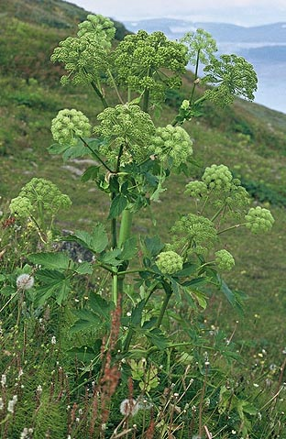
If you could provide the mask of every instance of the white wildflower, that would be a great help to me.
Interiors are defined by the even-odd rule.
[[[56,337],[54,336],[52,336],[51,340],[51,344],[54,345],[56,344]]]
[[[7,379],[6,374],[2,374],[1,381],[2,388],[3,387],[5,387]]]

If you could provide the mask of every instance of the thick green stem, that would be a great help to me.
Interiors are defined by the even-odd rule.
[[[167,293],[166,292],[165,298],[160,311],[160,316],[159,314],[158,320],[156,324],[157,329],[158,328],[160,327],[165,313],[169,302],[172,294],[172,291],[171,291]]]
[[[125,209],[122,214],[121,224],[120,229],[118,242],[118,246],[122,248],[122,246],[130,236],[131,232],[131,228],[132,224],[133,214],[129,209]]]
[[[112,291],[112,298],[115,305],[116,306],[117,306],[118,298],[118,276],[117,274],[113,274]]]

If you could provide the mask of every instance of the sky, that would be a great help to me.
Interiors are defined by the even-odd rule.
[[[119,21],[125,21],[142,19],[147,18],[178,18],[188,20],[195,22],[218,22],[231,23],[243,26],[257,26],[263,24],[281,22],[286,22],[286,0],[185,0],[68,0],[73,3],[89,11],[107,16]]]

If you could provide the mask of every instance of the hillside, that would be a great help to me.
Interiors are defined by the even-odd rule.
[[[90,218],[102,218],[108,207],[103,204],[101,194],[96,191],[91,184],[82,183],[79,178],[83,169],[82,164],[75,160],[63,164],[61,159],[49,156],[47,149],[52,142],[50,131],[51,121],[61,108],[76,108],[86,113],[95,125],[97,114],[101,111],[100,104],[87,88],[63,88],[58,81],[63,71],[60,66],[52,64],[49,59],[53,49],[59,41],[76,31],[76,24],[87,16],[85,10],[59,0],[28,1],[14,0],[7,2],[1,1],[0,58],[0,98],[0,137],[1,177],[0,182],[1,210],[5,210],[9,200],[16,195],[21,187],[34,176],[48,178],[60,186],[63,191],[69,194],[73,202],[73,210],[61,218],[60,227],[73,230],[78,227],[89,227]],[[202,166],[224,163],[239,177],[258,203],[264,203],[272,208],[276,221],[273,233],[257,240],[237,233],[233,240],[237,262],[236,271],[229,280],[233,287],[245,290],[250,297],[246,313],[247,324],[239,328],[239,336],[248,337],[250,346],[256,352],[263,347],[280,358],[285,344],[284,335],[284,326],[286,303],[285,286],[282,280],[286,267],[285,255],[286,157],[286,115],[238,99],[233,107],[219,111],[208,104],[205,116],[187,124],[186,128],[194,141],[195,158]],[[172,188],[177,196],[165,192],[160,204],[155,205],[155,216],[163,215],[166,219],[163,226],[159,226],[159,232],[166,236],[170,225],[177,214],[185,209],[182,193],[186,179],[181,178],[174,182]],[[192,74],[185,75],[182,91],[169,94],[158,123],[163,124],[172,119],[181,101],[189,92],[192,82]],[[218,311],[209,318],[220,320],[223,325],[232,327],[237,317],[234,312],[231,318],[228,306],[224,302],[220,316]],[[146,212],[146,217],[139,220],[136,232],[147,233],[151,225],[150,213]],[[117,38],[122,38],[127,29],[117,23]],[[214,304],[215,309],[220,310],[219,298]],[[202,173],[201,169],[195,169],[195,173]]]

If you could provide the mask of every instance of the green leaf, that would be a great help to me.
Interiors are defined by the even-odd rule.
[[[146,250],[147,250],[148,254],[147,256],[153,257],[157,256],[164,247],[164,243],[161,241],[159,236],[154,236],[156,237],[149,238],[147,237],[144,242]]]
[[[136,254],[137,253],[137,249],[136,245],[137,241],[136,237],[131,237],[124,242],[123,248],[120,255],[120,259],[123,260],[129,260],[133,258]]]
[[[95,253],[101,253],[106,247],[108,243],[108,237],[104,227],[100,222],[94,228],[92,234],[85,231],[80,230],[76,230],[74,234],[68,237],[64,239],[67,241],[74,241],[78,243],[89,250]]]
[[[70,269],[72,268],[74,264],[72,260],[65,253],[61,252],[54,253],[50,252],[52,253],[39,253],[31,254],[28,256],[28,260],[35,264],[41,265],[42,266],[48,269],[54,269],[65,270]]]
[[[63,160],[66,161],[70,159],[81,157],[83,157],[90,154],[90,152],[88,148],[79,140],[77,144],[75,145],[70,146],[62,155],[63,156]]]
[[[113,250],[107,252],[99,258],[99,260],[107,264],[109,264],[113,266],[117,266],[121,264],[123,260],[117,259],[120,255],[121,254],[121,250],[117,248]]]
[[[189,281],[184,282],[182,285],[182,286],[187,287],[197,287],[195,286],[206,284],[208,281],[209,280],[205,277],[197,277],[199,278],[195,278]]]
[[[61,305],[64,300],[66,299],[71,288],[70,278],[66,278],[66,276],[61,272],[54,270],[45,269],[37,272],[37,279],[41,281],[43,285],[36,289],[37,297],[36,301],[38,305],[42,306],[49,297],[54,296],[58,305]]]
[[[121,194],[118,194],[112,201],[109,214],[108,219],[112,219],[117,217],[120,216],[120,215],[126,207],[127,205],[127,200],[125,196]]]
[[[13,286],[8,286],[8,285],[4,287],[0,290],[0,291],[2,295],[6,296],[10,296],[14,294],[16,292],[16,288],[11,287]]]
[[[88,274],[92,274],[94,268],[92,263],[86,261],[79,264],[75,271],[79,274],[83,275]]]
[[[64,145],[56,143],[54,144],[52,144],[48,149],[48,151],[52,154],[56,155],[61,154],[70,147],[68,146],[70,145]]]
[[[98,294],[92,292],[89,297],[89,305],[91,308],[93,312],[102,317],[107,321],[110,321],[110,312],[113,310],[114,306],[113,302],[108,302]]]
[[[146,331],[146,336],[152,343],[154,345],[160,350],[165,350],[168,344],[168,341],[164,334],[163,333],[159,328],[153,328],[153,329],[147,332]]]
[[[202,309],[206,309],[207,303],[207,297],[201,292],[197,290],[195,291],[191,291],[191,295],[195,298],[201,307]]]
[[[197,271],[198,267],[196,264],[194,264],[186,263],[185,265],[184,263],[183,269],[177,272],[176,272],[174,276],[179,277],[185,277],[189,276],[193,274]]]
[[[86,309],[82,309],[84,310],[73,311],[74,315],[79,318],[78,319],[70,329],[70,332],[73,333],[83,330],[93,329],[97,329],[98,327],[102,325],[102,320],[99,318],[100,317],[91,311]]]
[[[132,326],[139,326],[141,322],[142,316],[143,311],[145,306],[146,301],[145,300],[141,300],[136,306],[133,310],[131,316],[131,322]]]
[[[90,166],[90,167],[86,169],[86,170],[81,177],[81,180],[84,182],[86,182],[90,180],[96,180],[97,177],[100,169],[100,166]]]
[[[246,296],[242,293],[238,291],[232,291],[228,286],[225,281],[221,279],[221,290],[224,294],[231,305],[237,309],[235,310],[239,311],[242,315],[244,311],[243,306],[243,300],[245,300]]]
[[[97,253],[101,253],[107,247],[108,243],[108,237],[104,227],[103,224],[99,223],[94,227],[92,234],[91,249],[92,250]]]
[[[97,349],[93,349],[92,347],[83,346],[81,347],[74,347],[68,350],[67,352],[69,356],[75,357],[80,361],[85,363],[89,363],[93,361],[99,355],[99,351]]]

